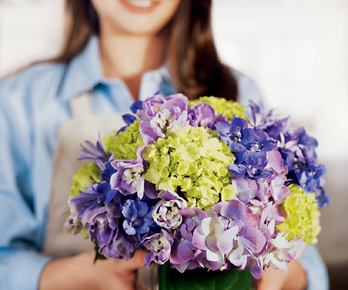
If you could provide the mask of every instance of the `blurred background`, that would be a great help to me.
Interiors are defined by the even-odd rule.
[[[321,163],[325,164],[329,171],[326,177],[326,188],[332,200],[332,205],[322,210],[322,232],[319,237],[319,249],[328,266],[331,282],[331,289],[348,289],[347,273],[348,269],[348,219],[346,213],[348,209],[348,185],[347,181],[348,167],[348,0],[214,0],[213,19],[214,32],[221,59],[226,63],[253,78],[259,87],[269,108],[275,108],[281,116],[292,115],[294,123],[305,126],[310,135],[315,136],[319,142],[318,154]],[[0,78],[36,60],[46,59],[57,54],[62,44],[64,28],[64,0],[0,0]]]

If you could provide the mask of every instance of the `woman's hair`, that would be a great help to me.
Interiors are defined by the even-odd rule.
[[[172,82],[177,90],[192,99],[205,95],[209,96],[211,95],[237,101],[238,91],[237,83],[232,73],[232,70],[221,63],[219,59],[213,38],[211,24],[211,12],[212,0],[181,0],[176,12],[171,20],[162,31],[168,39],[168,56],[169,70]],[[67,12],[70,14],[68,18],[68,29],[63,49],[59,56],[53,59],[54,62],[68,62],[82,52],[92,35],[99,35],[99,25],[98,16],[90,0],[67,0]]]

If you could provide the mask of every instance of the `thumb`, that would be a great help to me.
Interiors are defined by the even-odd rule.
[[[132,271],[140,268],[144,268],[144,261],[148,253],[144,251],[140,250],[137,250],[132,258],[128,261],[123,263],[122,267],[124,271]]]

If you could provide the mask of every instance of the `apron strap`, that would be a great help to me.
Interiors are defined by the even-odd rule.
[[[93,112],[91,104],[91,99],[90,92],[88,91],[80,95],[71,99],[69,103],[70,103],[71,112],[72,114],[72,118],[81,118],[89,116],[93,114]]]

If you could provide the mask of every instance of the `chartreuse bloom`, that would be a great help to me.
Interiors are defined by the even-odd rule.
[[[196,206],[202,209],[207,208],[214,205],[221,200],[228,200],[234,197],[234,188],[231,183],[231,174],[226,167],[233,162],[235,158],[226,144],[219,139],[215,133],[208,129],[187,125],[183,128],[177,128],[167,133],[167,137],[158,139],[154,143],[147,146],[143,156],[144,160],[148,161],[149,168],[144,176],[145,180],[155,184],[158,190],[174,191],[182,194],[187,201],[189,207]]]
[[[116,136],[116,130],[114,135],[104,137],[105,151],[109,153],[112,153],[115,159],[129,160],[133,159],[137,159],[137,150],[140,145],[145,145],[139,131],[140,124],[140,120],[135,120],[135,122],[126,128],[124,132],[120,132]]]
[[[289,232],[286,239],[292,240],[297,237],[301,237],[307,244],[313,244],[317,243],[317,236],[321,230],[319,223],[320,213],[318,208],[318,204],[315,198],[315,193],[305,193],[299,186],[295,184],[291,184],[289,187],[291,194],[286,198],[285,202],[281,205],[286,212],[287,216],[286,221],[276,227],[283,233]]]
[[[73,197],[74,196],[79,195],[79,191],[82,191],[86,189],[93,183],[95,183],[99,181],[98,177],[100,176],[102,172],[95,162],[92,161],[92,162],[84,164],[79,170],[78,172],[74,174],[73,179],[73,185],[71,188],[69,197]]]
[[[213,108],[215,110],[215,114],[218,115],[224,113],[226,117],[226,118],[231,119],[235,114],[238,117],[246,119],[246,117],[244,114],[244,107],[240,104],[236,102],[230,101],[227,100],[223,98],[219,98],[211,96],[212,97],[203,96],[205,97],[200,97],[199,99],[195,100],[189,102],[189,107],[193,108],[196,104],[204,102],[210,104]]]

